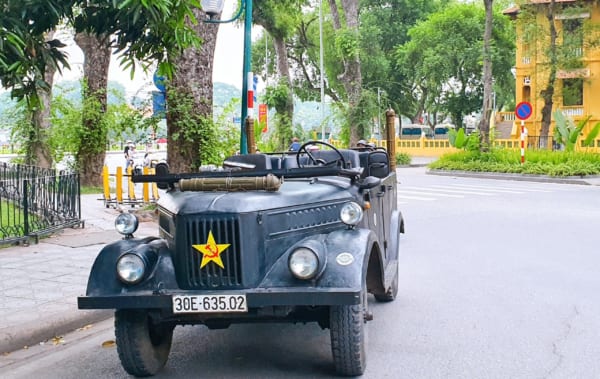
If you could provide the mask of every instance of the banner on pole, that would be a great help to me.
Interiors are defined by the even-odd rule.
[[[259,111],[258,109],[259,117],[259,124],[262,125],[262,133],[266,133],[268,130],[268,121],[267,104],[259,104]]]

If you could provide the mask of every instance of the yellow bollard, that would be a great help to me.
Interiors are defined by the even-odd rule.
[[[149,201],[149,187],[147,182],[144,182],[142,191],[143,201],[144,203],[148,203]],[[148,175],[149,173],[149,169],[148,167],[144,167],[143,169],[143,173],[144,175]]]
[[[122,186],[123,174],[123,170],[121,166],[117,167],[116,178],[116,197],[118,205],[123,203],[123,190]]]
[[[133,169],[130,165],[127,170],[128,178],[128,196],[129,200],[133,202],[136,200],[135,191],[135,186],[131,179],[133,174]]]
[[[156,201],[159,199],[159,194],[157,184],[155,181],[153,184],[152,182],[152,192],[153,200]],[[156,174],[155,169],[156,168],[151,168],[150,171],[151,174]]]
[[[104,165],[103,170],[103,189],[105,204],[110,201],[111,201],[110,189],[109,184],[109,171],[108,166]]]

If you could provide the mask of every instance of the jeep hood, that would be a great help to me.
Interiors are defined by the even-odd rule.
[[[294,181],[285,181],[279,190],[272,192],[262,191],[230,192],[216,191],[212,192],[202,191],[191,191],[183,192],[176,190],[167,193],[159,198],[158,205],[172,213],[181,215],[194,214],[206,212],[229,213],[246,213],[255,211],[291,207],[313,203],[318,204],[334,202],[353,198],[351,191],[352,186],[346,178],[338,178],[324,177],[310,180]]]

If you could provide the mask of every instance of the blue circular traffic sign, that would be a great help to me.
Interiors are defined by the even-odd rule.
[[[531,116],[532,112],[532,107],[531,103],[525,101],[523,102],[518,103],[515,109],[515,114],[517,118],[521,120],[525,120],[529,118]]]
[[[165,79],[165,77],[159,75],[157,70],[156,72],[155,70],[153,77],[153,81],[156,87],[162,92],[166,92]]]

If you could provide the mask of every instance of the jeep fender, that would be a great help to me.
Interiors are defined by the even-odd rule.
[[[265,288],[298,286],[315,287],[323,290],[344,288],[360,292],[367,274],[369,259],[371,251],[379,253],[379,249],[375,248],[377,237],[370,229],[347,229],[332,232],[328,234],[313,235],[298,242],[284,253],[275,263],[266,275],[260,286]],[[300,247],[308,245],[314,249],[317,245],[323,250],[318,252],[320,258],[324,260],[324,266],[317,276],[310,280],[303,280],[295,278],[288,267],[288,260],[293,251]]]
[[[394,210],[391,217],[390,228],[390,235],[389,239],[390,241],[388,249],[389,254],[387,259],[391,261],[398,259],[399,250],[400,234],[404,232],[404,224],[402,215],[400,211]]]
[[[175,273],[172,259],[165,240],[154,237],[150,237],[142,239],[132,239],[122,240],[108,244],[99,253],[91,269],[87,285],[86,296],[103,296],[121,294],[131,291],[150,291],[154,293],[166,288],[178,288],[175,279]],[[132,252],[145,257],[150,264],[142,281],[134,285],[126,285],[117,277],[116,264],[121,255]]]

